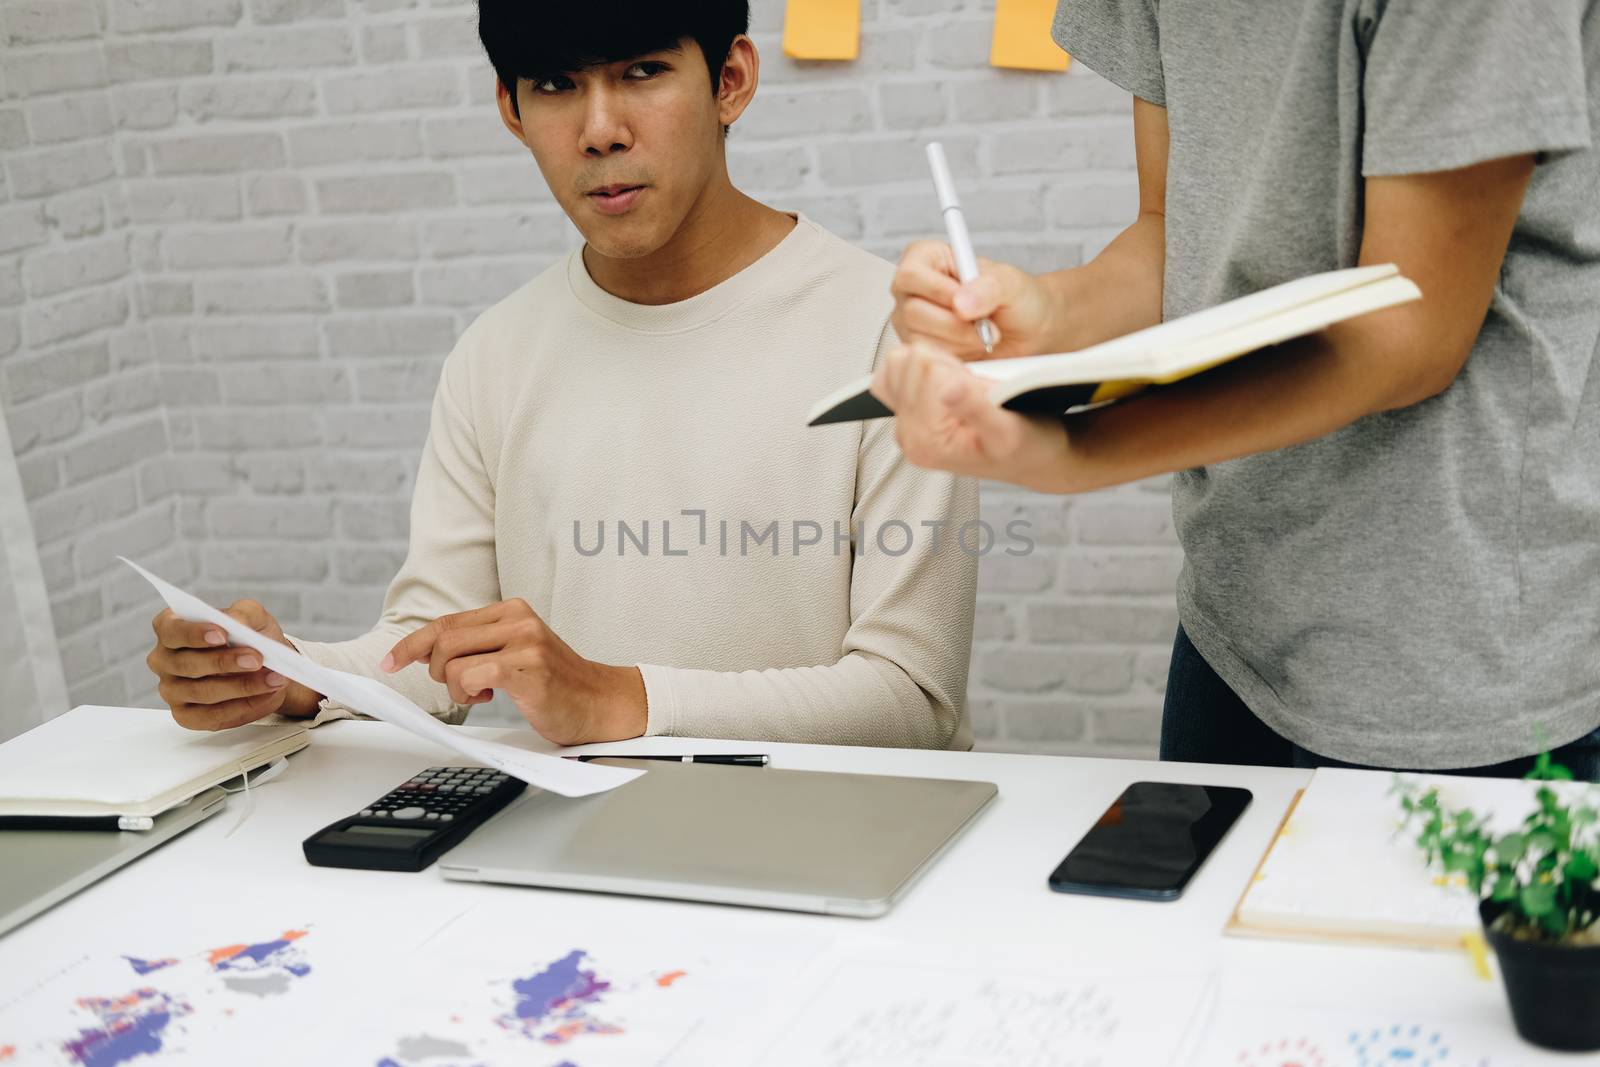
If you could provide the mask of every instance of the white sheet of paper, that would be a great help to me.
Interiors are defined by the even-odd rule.
[[[324,1033],[312,1041],[318,1063],[405,1067],[463,1067],[486,1064],[543,1067],[563,1063],[617,1067],[705,1067],[751,1063],[740,1041],[740,1025],[814,956],[825,933],[726,909],[697,909],[675,904],[652,920],[621,919],[614,902],[579,894],[550,894],[533,916],[515,893],[491,897],[364,987],[365,996],[341,1004]]]
[[[152,584],[175,614],[189,621],[212,623],[225,631],[231,643],[251,648],[261,653],[264,666],[363,713],[411,732],[535,786],[570,797],[586,796],[615,788],[637,777],[642,771],[566,760],[498,743],[471,738],[434,718],[397,691],[373,679],[322,666],[285,645],[264,636],[124,557],[119,557]]]
[[[866,940],[838,944],[818,958],[779,1013],[769,1013],[753,1027],[752,1061],[766,1067],[1095,1067],[1172,1064],[1198,1031],[1214,980],[1208,972],[1161,971],[1159,963],[1146,969],[1065,966],[1034,951]]]
[[[341,1025],[355,1000],[391,975],[433,931],[465,910],[459,901],[437,894],[438,881],[384,885],[381,898],[321,891],[310,866],[284,864],[283,878],[241,877],[237,866],[218,857],[231,849],[213,834],[204,845],[175,854],[163,846],[154,865],[130,864],[113,875],[109,892],[85,892],[0,939],[0,1063],[8,1067],[75,1067],[112,1063],[125,1067],[245,1067],[360,1062],[336,1059],[314,1043],[322,1025]]]

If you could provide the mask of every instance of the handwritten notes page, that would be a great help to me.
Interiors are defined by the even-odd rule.
[[[790,1015],[770,1026],[759,1063],[766,1067],[1109,1067],[1115,1064],[1170,1064],[1197,1022],[1211,978],[1204,973],[1167,973],[1063,969],[1038,956],[1020,957],[1009,952],[888,943],[869,945],[843,945],[824,956],[793,1000]]]

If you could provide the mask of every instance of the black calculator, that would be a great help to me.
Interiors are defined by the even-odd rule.
[[[317,866],[400,871],[421,871],[524,791],[526,783],[499,771],[480,767],[435,767],[426,769],[354,815],[331,824],[302,842],[306,861]]]

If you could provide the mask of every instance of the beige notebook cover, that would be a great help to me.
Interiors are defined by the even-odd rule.
[[[1401,829],[1403,817],[1392,772],[1322,768],[1296,798],[1227,925],[1228,933],[1458,949],[1464,937],[1480,929],[1476,900],[1458,874],[1447,877],[1428,867],[1416,840],[1420,823]],[[1492,814],[1491,827],[1501,833],[1514,829],[1535,808],[1538,783],[1520,780],[1434,775],[1406,775],[1423,788],[1438,786],[1443,807]]]
[[[308,728],[293,725],[247,726],[214,733],[191,731],[177,725],[168,710],[83,705],[0,746],[0,815],[98,816],[107,815],[155,816],[208,788],[302,748],[310,741]]]

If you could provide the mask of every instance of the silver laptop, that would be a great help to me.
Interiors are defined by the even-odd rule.
[[[227,792],[214,786],[184,804],[156,816],[151,831],[84,830],[0,830],[0,893],[0,936],[219,811],[225,806]]]
[[[865,917],[883,915],[998,792],[993,783],[614,759],[599,761],[649,772],[612,792],[574,799],[532,789],[440,859],[444,878],[659,897]]]

